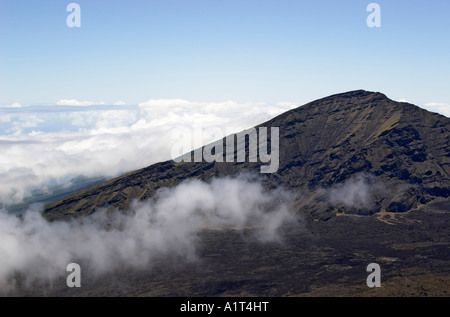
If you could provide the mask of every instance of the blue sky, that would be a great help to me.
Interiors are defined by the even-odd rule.
[[[306,102],[332,94],[361,88],[385,93],[392,99],[405,99],[420,106],[430,102],[450,104],[450,0],[421,1],[409,0],[376,1],[381,5],[381,28],[368,28],[366,6],[373,1],[355,0],[332,1],[244,0],[174,0],[144,1],[105,0],[73,1],[81,5],[81,28],[68,28],[66,6],[72,1],[54,0],[0,0],[0,105],[54,104],[63,99],[86,100],[111,104],[120,101],[133,105],[152,99],[179,98],[194,101],[279,102],[283,101]]]

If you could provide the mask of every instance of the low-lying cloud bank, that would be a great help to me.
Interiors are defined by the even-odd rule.
[[[149,269],[154,259],[162,256],[189,261],[196,259],[199,243],[198,234],[205,229],[230,228],[253,228],[253,240],[261,242],[278,242],[282,240],[278,230],[283,224],[295,222],[295,215],[288,210],[293,198],[289,192],[279,189],[269,191],[265,190],[259,181],[248,176],[242,176],[235,178],[214,179],[209,183],[196,180],[187,181],[173,188],[160,190],[152,199],[142,202],[134,202],[128,213],[118,213],[107,215],[105,211],[99,211],[91,216],[69,222],[58,222],[50,223],[44,220],[37,208],[31,209],[20,218],[0,211],[0,293],[7,293],[16,289],[17,277],[21,277],[22,286],[41,281],[50,282],[67,277],[66,266],[73,262],[82,264],[82,271],[98,276],[119,269]]]
[[[269,104],[265,103],[237,103],[232,101],[218,102],[196,102],[174,99],[166,100],[150,100],[135,106],[109,106],[98,103],[63,100],[58,105],[36,106],[0,109],[0,178],[2,182],[0,189],[0,207],[20,203],[27,197],[31,196],[34,189],[38,188],[45,191],[48,185],[63,184],[80,175],[91,177],[101,176],[112,177],[162,161],[171,159],[171,149],[178,141],[173,136],[173,131],[179,128],[194,130],[194,128],[207,129],[212,127],[235,133],[258,124],[299,105],[292,103]],[[203,145],[213,141],[212,139],[200,140]]]

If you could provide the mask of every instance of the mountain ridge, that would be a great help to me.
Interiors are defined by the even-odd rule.
[[[356,90],[322,98],[286,112],[255,127],[280,127],[280,162],[278,172],[259,176],[268,187],[283,186],[298,193],[294,208],[318,219],[326,220],[339,213],[372,214],[379,211],[404,212],[433,201],[447,201],[450,195],[450,118],[430,112],[411,104],[393,101],[380,92],[370,92],[363,90]],[[258,173],[261,164],[249,162],[239,163],[199,162],[193,163],[166,161],[124,175],[65,197],[45,206],[44,217],[51,221],[90,214],[99,208],[121,209],[126,210],[134,199],[144,200],[152,197],[159,188],[175,186],[188,178],[196,178],[207,181],[213,178],[236,175],[242,172]],[[360,208],[340,203],[331,204],[328,198],[329,191],[323,190],[348,181],[366,174],[367,187],[374,182],[382,183],[386,188],[385,192],[374,192],[374,203],[369,207]]]

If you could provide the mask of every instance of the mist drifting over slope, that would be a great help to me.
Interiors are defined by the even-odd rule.
[[[387,196],[387,191],[383,183],[377,179],[374,175],[366,173],[361,173],[345,181],[346,182],[336,184],[329,189],[328,190],[329,202],[334,205],[341,203],[347,207],[363,209],[370,209],[374,208],[374,204],[375,196]]]
[[[213,179],[210,184],[196,180],[187,181],[171,189],[162,189],[151,199],[141,202],[135,201],[127,213],[106,214],[105,210],[97,212],[91,216],[68,222],[58,222],[50,223],[43,219],[37,207],[31,209],[20,218],[0,212],[0,293],[7,293],[16,289],[17,278],[20,277],[22,285],[28,286],[35,282],[52,282],[59,278],[65,280],[67,275],[66,268],[68,264],[73,262],[82,264],[82,269],[96,276],[112,272],[119,269],[131,269],[135,270],[151,268],[153,260],[158,257],[176,258],[177,262],[194,261],[197,257],[198,235],[201,230],[251,227],[253,242],[278,242],[282,241],[277,228],[286,223],[295,221],[295,217],[288,209],[293,196],[288,192],[280,189],[266,191],[257,179],[247,176],[240,176],[236,178]]]

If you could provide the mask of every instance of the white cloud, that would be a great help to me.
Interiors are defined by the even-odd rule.
[[[122,131],[126,132],[130,130],[128,127],[132,124],[136,122],[136,115],[130,111],[114,110],[107,110],[99,113],[96,119],[95,128],[99,129],[122,128]]]
[[[44,121],[43,119],[36,115],[31,115],[26,118],[27,119],[15,121],[14,120],[13,125],[15,130],[26,128],[37,127],[39,123],[43,123]]]
[[[423,108],[424,108],[430,111],[439,113],[445,116],[450,117],[450,104],[444,103],[433,102],[425,104]]]
[[[403,98],[398,101],[404,103],[409,103],[409,101],[405,99],[404,100]]]
[[[105,103],[103,102],[84,101],[79,101],[75,99],[62,99],[56,103],[57,105],[70,106],[88,106],[101,105],[105,105]]]
[[[261,123],[298,105],[292,103],[270,105],[265,103],[238,103],[231,101],[207,103],[182,100],[152,100],[138,106],[122,108],[103,106],[98,109],[85,108],[81,107],[64,111],[60,109],[32,107],[22,111],[6,112],[1,120],[0,143],[0,175],[2,182],[0,189],[0,202],[4,204],[18,203],[30,195],[33,189],[44,187],[50,183],[64,184],[79,174],[90,177],[99,176],[113,177],[132,170],[142,168],[157,162],[172,159],[172,148],[179,140],[173,137],[173,131],[180,128],[192,129],[199,127],[204,130],[213,127],[230,134]],[[205,144],[213,140],[205,134],[200,143]]]
[[[122,106],[126,105],[126,103],[122,101],[117,101],[117,102],[113,104],[116,106]]]
[[[146,119],[157,118],[161,125],[165,125],[192,126],[192,122],[199,123],[204,127],[214,126],[225,127],[230,127],[235,126],[241,128],[248,128],[272,118],[272,117],[299,106],[298,104],[286,102],[273,105],[261,102],[237,103],[233,101],[215,102],[195,102],[179,99],[161,99],[159,100],[149,100],[143,103],[139,104],[143,112]]]
[[[21,285],[29,286],[34,282],[50,282],[66,273],[65,269],[68,264],[74,262],[79,263],[85,271],[97,276],[116,270],[130,269],[134,270],[147,269],[153,265],[154,259],[163,256],[169,259],[194,261],[197,257],[197,235],[203,229],[252,228],[246,242],[251,243],[281,242],[282,238],[277,231],[285,223],[297,223],[289,208],[293,196],[289,193],[278,189],[266,191],[256,179],[242,175],[236,178],[213,179],[209,184],[196,180],[186,182],[170,189],[161,189],[155,197],[145,202],[134,202],[129,213],[110,215],[99,211],[83,221],[61,222],[49,223],[42,218],[37,210],[32,209],[20,218],[0,212],[0,293],[4,293],[15,290],[17,272],[22,277]]]
[[[180,99],[152,99],[145,102],[139,104],[140,107],[147,107],[162,108],[169,107],[184,106],[192,104],[196,104],[194,103]]]
[[[10,105],[0,105],[0,108],[21,108],[22,106],[22,105],[16,102]]]
[[[377,182],[375,177],[369,174],[360,174],[347,180],[343,183],[336,184],[331,187],[328,192],[329,197],[329,201],[333,204],[341,203],[350,208],[363,209],[369,209],[374,208],[374,196],[384,192],[385,188],[383,184],[379,182]]]

